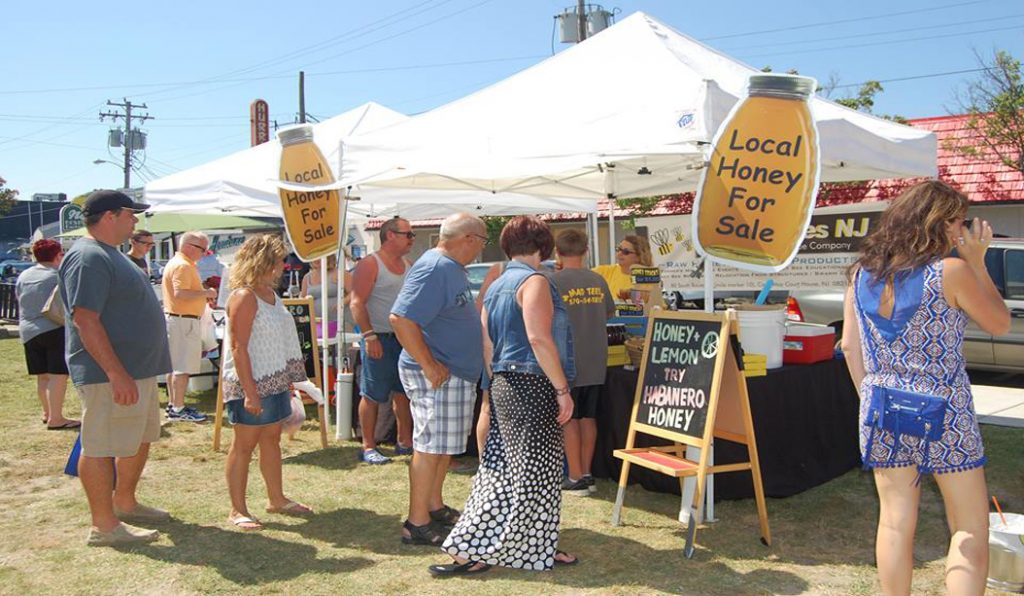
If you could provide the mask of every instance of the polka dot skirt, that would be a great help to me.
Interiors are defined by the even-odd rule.
[[[491,411],[490,428],[482,462],[460,520],[442,545],[442,550],[451,555],[492,565],[535,570],[548,570],[553,567],[555,552],[558,544],[563,466],[563,434],[557,422],[558,407],[554,389],[546,377],[532,374],[503,372],[495,374],[491,387]]]

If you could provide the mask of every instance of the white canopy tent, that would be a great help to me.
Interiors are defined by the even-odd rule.
[[[715,131],[744,92],[748,76],[758,71],[678,32],[643,13],[636,13],[597,35],[499,83],[417,117],[346,139],[342,183],[361,182],[366,186],[430,189],[475,189],[568,197],[638,197],[694,190]],[[880,119],[816,97],[810,103],[819,130],[822,159],[822,182],[935,175],[936,141],[932,133]]]
[[[641,197],[695,190],[708,157],[714,134],[744,93],[749,76],[758,70],[726,56],[642,13],[636,13],[610,28],[522,72],[471,95],[411,119],[345,140],[342,182],[393,188],[466,189],[574,197]],[[810,109],[817,124],[821,154],[821,182],[936,175],[936,143],[934,134],[863,114],[820,98],[811,98]],[[684,489],[684,514],[689,518],[693,482]],[[713,294],[710,261],[705,274],[706,295]],[[707,516],[713,520],[713,489],[709,484]],[[614,237],[613,209],[609,209],[609,236]]]
[[[276,142],[268,142],[153,181],[145,186],[145,199],[155,212],[226,213],[249,216],[282,216],[278,188],[274,183],[280,162],[280,145]],[[493,193],[470,189],[436,191],[402,188],[395,189],[354,187],[351,193],[361,199],[348,204],[351,215],[363,218],[383,217],[398,214],[411,219],[425,219],[445,216],[458,209],[484,215],[560,212],[590,212],[596,209],[594,201],[553,197],[538,197],[509,192],[497,198]],[[407,120],[406,116],[372,102],[314,125],[314,138],[328,162],[336,169],[342,140],[350,136]]]

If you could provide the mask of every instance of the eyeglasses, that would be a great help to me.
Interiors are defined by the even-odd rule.
[[[392,232],[397,235],[405,236],[406,238],[411,240],[416,238],[416,236],[415,232],[409,231],[396,231],[398,230]]]
[[[615,250],[616,253],[620,253],[627,256],[630,255],[636,254],[636,251],[631,250],[627,248],[620,247],[616,247]]]
[[[194,243],[186,243],[189,244],[189,245],[199,249],[203,252],[207,252],[208,248],[208,247]]]
[[[489,244],[489,240],[488,237],[479,234],[471,233],[466,235],[471,236],[478,238],[479,239],[480,239],[485,246]]]
[[[148,246],[152,246],[156,244],[155,243],[154,241],[133,240],[135,243]]]

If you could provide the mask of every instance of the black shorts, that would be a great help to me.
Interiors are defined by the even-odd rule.
[[[572,418],[577,419],[585,418],[596,419],[598,404],[602,391],[603,385],[590,385],[588,386],[576,387],[571,389],[571,396],[574,402],[574,406]]]
[[[29,375],[52,374],[69,375],[65,357],[65,331],[62,327],[37,335],[24,344],[25,356]]]

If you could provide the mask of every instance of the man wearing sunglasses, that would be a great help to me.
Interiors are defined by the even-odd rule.
[[[188,385],[189,376],[200,372],[202,349],[202,337],[200,321],[208,298],[216,299],[217,291],[203,287],[196,263],[207,253],[209,242],[207,236],[201,232],[187,232],[182,235],[178,251],[164,268],[162,282],[163,303],[166,319],[173,373],[168,375],[167,386],[168,397],[167,418],[173,421],[204,422],[207,416],[185,405],[185,395]]]
[[[153,234],[147,230],[139,230],[133,233],[130,242],[130,249],[127,254],[128,258],[144,271],[148,277],[150,274],[149,264],[146,260],[146,256],[152,249],[155,245]]]
[[[390,311],[398,296],[410,265],[405,256],[412,250],[415,235],[408,220],[396,217],[384,222],[379,231],[381,244],[380,249],[360,261],[354,271],[350,306],[354,320],[362,332],[359,419],[363,445],[360,459],[367,464],[376,465],[389,463],[391,459],[377,451],[375,432],[379,408],[391,401],[397,424],[398,435],[395,455],[412,455],[412,420],[409,402],[399,377],[398,362],[402,348],[395,334],[389,319]]]

